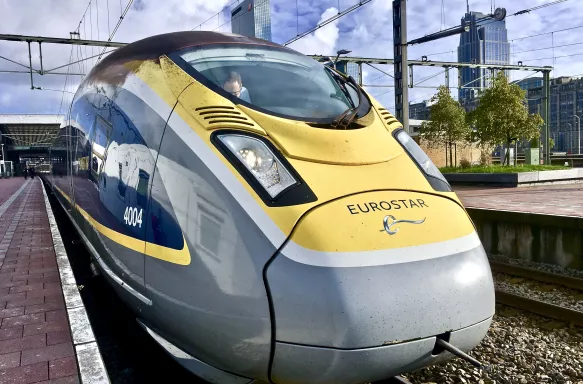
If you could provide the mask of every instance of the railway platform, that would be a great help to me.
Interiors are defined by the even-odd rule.
[[[54,216],[41,180],[37,177],[26,181],[22,178],[0,179],[0,383],[49,383],[58,384],[81,383],[105,383],[109,381],[61,239]]]
[[[499,188],[480,186],[454,186],[454,190],[466,208],[474,208],[513,212],[530,213],[554,216],[560,216],[583,217],[583,184],[560,184],[543,186],[514,188]]]

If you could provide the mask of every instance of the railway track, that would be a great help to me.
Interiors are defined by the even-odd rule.
[[[524,296],[511,293],[497,289],[495,293],[497,302],[503,304],[534,313],[546,317],[561,321],[572,323],[579,326],[583,326],[583,312]],[[490,263],[492,271],[545,283],[561,286],[572,289],[583,291],[583,279],[542,271],[536,269],[509,264],[491,260]]]

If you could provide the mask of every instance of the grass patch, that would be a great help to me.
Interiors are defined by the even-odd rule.
[[[523,165],[511,166],[493,165],[491,166],[474,166],[466,168],[443,167],[439,170],[443,173],[514,173],[527,172],[540,171],[559,170],[572,169],[569,167],[554,165]]]

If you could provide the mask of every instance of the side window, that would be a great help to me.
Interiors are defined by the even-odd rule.
[[[145,171],[139,168],[138,183],[136,188],[137,196],[137,204],[141,207],[145,209],[147,202],[148,183],[151,176]]]
[[[118,176],[118,192],[119,194],[122,198],[126,198],[125,197],[127,186],[124,180],[124,166],[123,162],[118,162],[119,173]]]
[[[95,182],[99,182],[100,177],[102,172],[107,155],[107,151],[112,131],[112,126],[100,117],[98,115],[95,121],[94,128],[91,134],[91,176]]]

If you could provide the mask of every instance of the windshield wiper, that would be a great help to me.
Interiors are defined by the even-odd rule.
[[[348,82],[352,84],[356,90],[359,98],[359,102],[356,107],[349,96],[350,103],[353,107],[346,109],[342,114],[338,115],[335,121],[334,127],[336,128],[340,127],[346,130],[355,119],[359,112],[361,107],[364,103],[364,95],[362,91],[358,86],[356,82],[352,76],[348,76]],[[339,84],[343,89],[345,84]],[[348,93],[347,89],[345,92]]]

